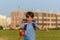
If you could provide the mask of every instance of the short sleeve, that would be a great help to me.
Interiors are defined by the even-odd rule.
[[[20,28],[24,28],[24,24],[20,24]]]
[[[38,28],[38,24],[36,22],[35,24],[36,28]]]

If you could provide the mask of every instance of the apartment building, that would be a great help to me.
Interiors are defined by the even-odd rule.
[[[60,29],[60,14],[56,13],[49,12],[49,13],[38,11],[36,11],[35,14],[35,20],[37,20],[37,24],[38,23],[40,27],[44,27],[53,28],[58,28],[59,27]]]
[[[34,12],[34,17],[35,15],[34,19],[35,19],[37,24],[41,27],[42,27],[55,28],[59,27],[60,29],[60,14],[51,12],[43,12],[38,10]],[[16,25],[20,25],[22,19],[25,18],[25,13],[27,12],[21,11],[12,11],[11,14],[11,24],[15,26]]]

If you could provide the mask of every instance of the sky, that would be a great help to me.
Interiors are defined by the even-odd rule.
[[[60,12],[60,0],[0,0],[0,14],[2,15],[6,15],[4,16],[10,17],[10,14],[12,10],[18,11],[19,10],[23,10],[21,11],[25,10],[23,11],[28,10],[36,11],[37,9],[42,11],[49,12],[49,11],[56,12]],[[20,5],[20,9],[19,7]]]

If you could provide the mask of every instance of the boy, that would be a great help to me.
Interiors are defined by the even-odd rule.
[[[17,29],[24,28],[24,25],[28,24],[27,25],[25,32],[24,39],[25,40],[36,40],[35,37],[35,31],[32,24],[33,23],[32,20],[34,20],[34,13],[30,11],[26,13],[26,19],[28,20],[27,23],[21,24],[20,27],[12,27],[13,29]],[[37,28],[41,30],[40,26],[39,28],[38,26],[35,22],[34,23],[36,27]]]

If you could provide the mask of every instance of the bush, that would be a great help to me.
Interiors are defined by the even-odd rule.
[[[0,25],[0,29],[3,29],[3,26]]]

